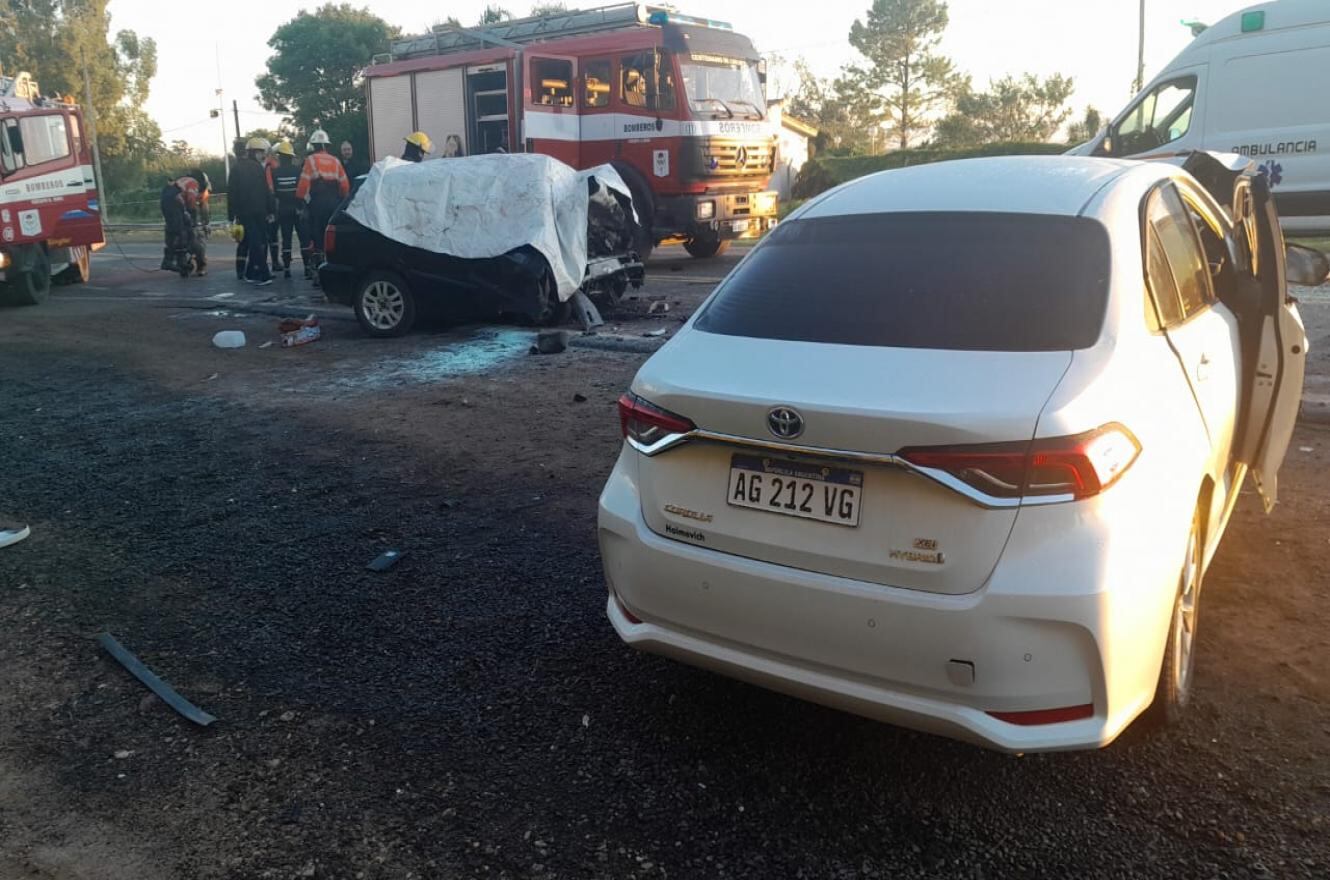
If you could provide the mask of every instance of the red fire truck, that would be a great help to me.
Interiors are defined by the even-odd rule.
[[[766,190],[776,161],[776,136],[766,116],[765,68],[750,40],[720,22],[680,15],[670,8],[623,2],[612,6],[519,19],[471,29],[439,24],[430,34],[393,41],[390,53],[376,57],[366,73],[373,159],[400,154],[404,136],[419,129],[429,133],[440,156],[534,150],[581,169],[610,161],[624,178],[647,225],[640,251],[662,242],[681,241],[694,257],[714,256],[734,239],[756,237],[776,223],[777,194]]]
[[[42,98],[37,83],[25,72],[12,77],[0,76],[0,234],[0,267],[5,273],[0,299],[17,304],[38,304],[47,298],[53,279],[82,284],[90,274],[90,252],[103,243],[104,238],[90,142],[85,137],[81,110],[70,102]]]

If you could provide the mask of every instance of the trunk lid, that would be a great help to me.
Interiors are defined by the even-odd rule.
[[[687,443],[640,460],[638,468],[643,515],[652,531],[667,538],[780,565],[886,585],[939,593],[966,594],[981,587],[998,561],[1016,516],[1016,508],[986,509],[954,491],[894,465],[860,460],[826,451],[890,455],[905,447],[1024,440],[1032,437],[1040,411],[1072,361],[1070,351],[998,352],[891,348],[724,336],[689,328],[651,359],[639,374],[632,390],[652,403],[692,420],[700,430],[735,438]],[[734,505],[736,454],[751,468],[767,466],[768,474],[822,475],[827,482],[806,493],[814,510],[846,484],[858,485],[857,526],[816,520],[773,511]],[[777,408],[793,410],[802,418],[803,432],[793,439],[778,438],[768,426],[768,415]],[[779,449],[744,447],[742,439],[781,444]]]

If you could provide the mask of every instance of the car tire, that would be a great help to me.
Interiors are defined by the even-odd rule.
[[[374,271],[363,277],[357,287],[352,300],[355,315],[361,327],[368,335],[381,338],[402,336],[409,332],[416,319],[417,309],[414,296],[402,278],[395,273],[384,271]]]
[[[49,296],[51,288],[50,261],[45,248],[39,245],[33,248],[33,256],[26,271],[12,273],[7,287],[8,299],[16,305],[41,305]]]
[[[692,257],[702,259],[715,257],[723,254],[729,249],[731,242],[717,238],[703,238],[695,237],[687,240],[684,244],[685,249]]]
[[[1204,545],[1201,512],[1199,505],[1193,515],[1187,543],[1187,549],[1179,579],[1179,584],[1173,607],[1164,654],[1154,700],[1148,712],[1148,720],[1156,727],[1175,723],[1180,719],[1191,698],[1197,642],[1196,638],[1200,595],[1202,586]]]
[[[90,249],[86,246],[75,246],[70,248],[70,262],[66,268],[54,277],[55,282],[62,285],[84,284],[90,280]]]
[[[634,166],[622,160],[613,160],[609,163],[619,174],[628,188],[632,198],[634,210],[641,222],[638,225],[634,245],[641,262],[646,264],[654,248],[654,219],[655,209],[654,196],[646,179]]]

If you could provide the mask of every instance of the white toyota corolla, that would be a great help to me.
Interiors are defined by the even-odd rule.
[[[742,261],[678,334],[643,366],[619,405],[625,444],[600,500],[599,537],[609,589],[608,615],[619,636],[635,647],[864,715],[1014,751],[1104,746],[1148,707],[1168,721],[1188,702],[1202,579],[1249,472],[1269,507],[1299,406],[1307,342],[1296,307],[1286,292],[1286,253],[1268,186],[1238,158],[1195,154],[1174,164],[1063,157],[983,159],[881,173],[837,188],[797,210]],[[1318,254],[1291,249],[1287,265],[1296,281],[1318,284],[1327,269]]]

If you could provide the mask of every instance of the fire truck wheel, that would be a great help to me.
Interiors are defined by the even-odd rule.
[[[654,219],[655,207],[653,194],[644,176],[632,165],[622,160],[612,160],[610,164],[618,172],[630,191],[635,212],[642,221],[637,227],[634,245],[640,259],[643,263],[647,262],[654,247]]]
[[[57,284],[80,284],[87,283],[90,278],[90,249],[85,246],[70,247],[70,262],[67,268],[54,277]]]
[[[684,244],[685,249],[693,258],[711,258],[725,253],[732,242],[715,238],[703,238],[695,237],[687,240]]]
[[[48,255],[42,246],[32,247],[32,255],[26,271],[11,273],[9,287],[10,298],[18,305],[39,305],[48,298],[51,286],[50,264]]]

